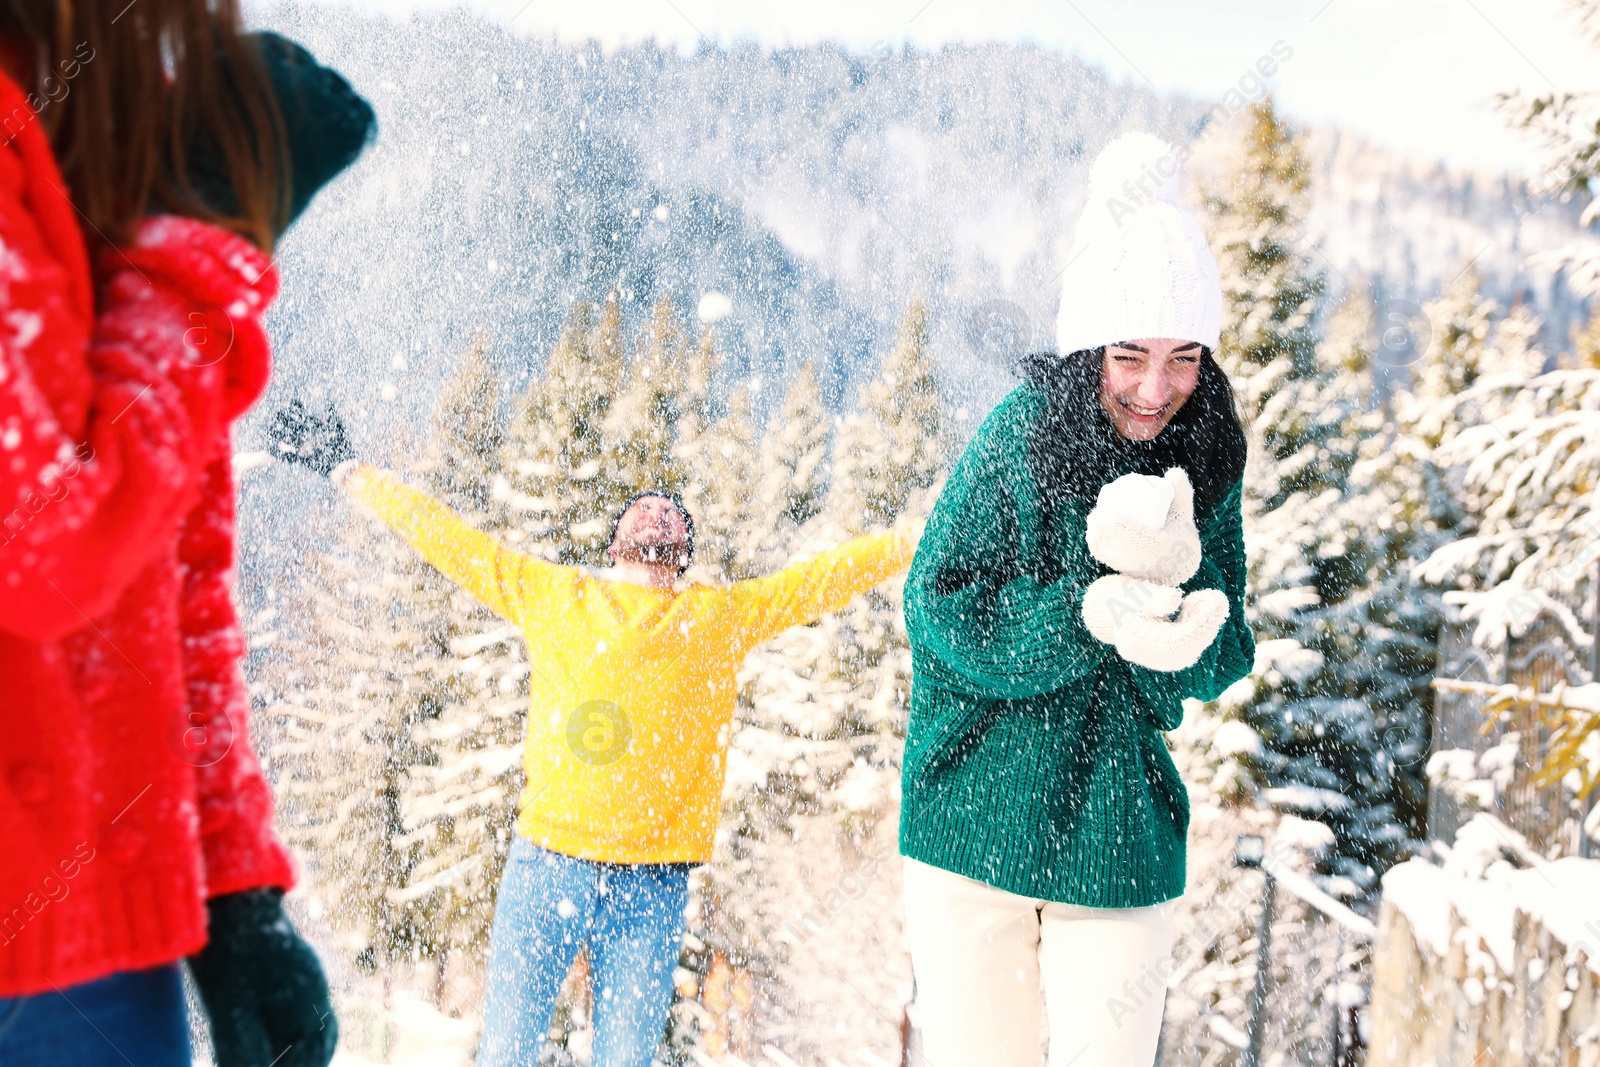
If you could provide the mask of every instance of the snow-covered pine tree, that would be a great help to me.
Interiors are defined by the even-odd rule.
[[[767,527],[753,550],[753,557],[762,571],[774,569],[788,559],[800,530],[821,511],[829,482],[829,449],[833,428],[823,401],[816,365],[807,362],[789,382],[782,405],[760,440],[755,512]]]
[[[1297,137],[1277,118],[1269,100],[1252,107],[1231,186],[1208,198],[1225,297],[1221,359],[1240,393],[1251,449],[1245,500],[1252,619],[1259,641],[1258,669],[1226,705],[1226,713],[1249,725],[1263,745],[1247,762],[1275,805],[1323,821],[1336,835],[1323,869],[1346,878],[1349,888],[1366,891],[1420,829],[1423,801],[1417,764],[1425,749],[1429,672],[1437,620],[1425,606],[1420,610],[1403,594],[1405,570],[1427,523],[1392,525],[1388,512],[1407,491],[1398,484],[1413,475],[1388,469],[1381,458],[1392,442],[1375,395],[1370,305],[1363,291],[1354,292],[1327,322],[1325,339],[1317,343],[1324,283],[1299,232],[1304,217],[1308,175]]]
[[[1324,492],[1338,493],[1344,471],[1330,469],[1322,450],[1338,433],[1321,405],[1329,382],[1316,354],[1316,326],[1325,284],[1312,265],[1301,236],[1309,174],[1294,133],[1278,119],[1269,97],[1250,108],[1228,186],[1206,196],[1212,242],[1221,271],[1224,300],[1222,337],[1217,357],[1235,387],[1250,444],[1245,507],[1254,623],[1261,638],[1286,637],[1294,612],[1318,602],[1313,582],[1310,519]],[[1251,704],[1234,707],[1267,743],[1264,755],[1293,744],[1294,723],[1281,721],[1281,710]]]
[[[1480,277],[1468,266],[1458,273],[1439,296],[1428,302],[1422,310],[1432,335],[1412,373],[1410,385],[1399,390],[1394,407],[1399,430],[1430,449],[1437,449],[1452,439],[1471,418],[1464,416],[1463,398],[1486,370],[1486,350],[1499,305],[1480,296]]]
[[[685,456],[692,455],[701,436],[709,431],[714,421],[713,389],[714,379],[721,368],[722,358],[716,347],[714,328],[708,325],[702,331],[699,342],[688,355],[681,376],[681,387],[677,402],[677,416],[675,428],[675,448]]]
[[[602,466],[608,477],[610,494],[604,516],[607,527],[614,512],[631,494],[651,488],[679,492],[684,486],[684,473],[674,453],[685,387],[687,346],[684,331],[669,296],[656,300],[649,325],[628,366],[626,378],[606,420],[607,451]]]
[[[412,808],[439,760],[434,732],[442,715],[473,696],[478,684],[463,674],[453,642],[472,639],[497,625],[492,617],[386,529],[352,510],[350,523],[333,550],[310,560],[300,598],[305,610],[284,621],[289,634],[264,670],[263,687],[272,694],[266,714],[272,733],[289,740],[273,747],[290,837],[308,857],[334,925],[355,947],[357,959],[378,969],[387,984],[395,966],[437,956],[450,942],[449,902],[438,894],[413,892],[417,879],[431,876],[445,824],[417,819]],[[498,381],[479,337],[435,409],[428,447],[406,477],[469,516],[483,517],[489,507],[488,488],[501,438]]]
[[[1269,787],[1265,796],[1282,808],[1316,818],[1334,830],[1334,845],[1324,864],[1351,891],[1365,892],[1422,832],[1427,797],[1420,770],[1427,748],[1431,674],[1438,621],[1436,601],[1410,588],[1410,566],[1436,544],[1437,519],[1409,504],[1423,492],[1416,467],[1395,468],[1393,438],[1374,395],[1371,354],[1372,318],[1365,294],[1357,291],[1332,315],[1319,354],[1316,381],[1291,384],[1265,403],[1261,422],[1307,419],[1323,428],[1311,462],[1320,467],[1324,488],[1285,495],[1277,507],[1253,516],[1272,531],[1255,547],[1256,623],[1261,652],[1258,669],[1227,709],[1262,734],[1265,745],[1250,761]],[[1298,410],[1287,420],[1275,415],[1280,404],[1289,397]]]
[[[679,451],[685,478],[685,500],[697,523],[696,562],[692,578],[717,582],[738,581],[758,574],[753,545],[766,531],[757,524],[771,525],[768,517],[759,517],[752,492],[760,434],[753,418],[749,383],[739,383],[729,395],[724,415],[695,439],[693,448]]]
[[[1436,659],[1440,604],[1435,594],[1418,586],[1414,569],[1460,524],[1460,509],[1440,488],[1442,484],[1424,446],[1399,433],[1385,405],[1375,405],[1369,388],[1375,377],[1370,342],[1370,313],[1364,309],[1341,337],[1347,314],[1334,315],[1323,347],[1336,371],[1330,385],[1335,396],[1365,393],[1347,420],[1356,448],[1338,506],[1327,515],[1318,550],[1317,587],[1328,592],[1328,601],[1306,613],[1312,633],[1325,644],[1309,643],[1338,665],[1340,693],[1350,699],[1366,699],[1374,712],[1381,756],[1372,765],[1372,791],[1393,805],[1394,820],[1406,837],[1418,838],[1425,832],[1426,786],[1421,772],[1428,749],[1433,698],[1429,685]],[[1369,845],[1382,867],[1394,861],[1403,838],[1388,826],[1370,825]]]
[[[826,501],[821,532],[856,534],[886,527],[910,507],[931,507],[930,490],[941,480],[952,446],[941,391],[937,361],[929,345],[927,311],[920,301],[912,301],[902,321],[895,346],[864,391],[857,410],[844,417],[838,433],[832,484]]]
[[[1533,211],[1543,207],[1545,198],[1587,200],[1579,226],[1590,227],[1600,220],[1600,196],[1595,195],[1595,182],[1600,179],[1600,92],[1553,92],[1532,96],[1517,91],[1500,95],[1500,103],[1515,125],[1541,140],[1546,150],[1544,174],[1532,183]],[[1565,270],[1567,283],[1576,293],[1600,298],[1600,253],[1591,242],[1575,242],[1556,252],[1538,257],[1548,265],[1560,264]],[[1600,50],[1600,0],[1571,0],[1568,6],[1577,18],[1581,31],[1593,47]]]
[[[309,556],[280,623],[281,631],[252,686],[264,706],[261,715],[267,767],[279,805],[279,822],[288,841],[305,864],[309,882],[350,961],[381,978],[386,992],[397,962],[418,956],[428,938],[429,917],[419,908],[397,903],[390,894],[404,887],[421,854],[417,844],[407,840],[402,807],[410,768],[432,758],[414,734],[438,708],[412,686],[419,668],[433,674],[420,651],[431,647],[432,614],[447,608],[447,595],[402,556],[408,549],[376,535],[365,520],[354,517],[332,549]]]
[[[1430,455],[1466,512],[1453,541],[1433,553],[1418,573],[1421,580],[1455,589],[1469,619],[1479,619],[1483,638],[1493,644],[1531,620],[1546,595],[1571,605],[1592,604],[1593,548],[1600,521],[1595,495],[1600,465],[1600,368],[1583,367],[1539,373],[1546,360],[1534,343],[1538,322],[1517,308],[1484,330],[1488,338],[1474,347],[1480,372],[1458,396],[1438,398],[1423,395],[1412,399],[1413,419],[1439,442]]]
[[[1524,301],[1518,300],[1495,325],[1488,351],[1486,374],[1524,380],[1536,377],[1542,374],[1549,360],[1540,345],[1543,323]]]
[[[434,407],[428,443],[420,461],[407,473],[417,484],[472,522],[488,522],[496,508],[491,496],[505,434],[500,378],[487,356],[487,335],[479,333],[456,374],[446,386]]]
[[[1484,341],[1494,306],[1480,301],[1474,340],[1483,357],[1481,378],[1465,381],[1453,398],[1424,387],[1413,401],[1413,419],[1427,434],[1439,466],[1449,473],[1468,511],[1465,536],[1435,553],[1421,570],[1425,579],[1470,591],[1457,594],[1467,618],[1478,622],[1477,640],[1497,644],[1541,607],[1595,603],[1592,548],[1600,522],[1595,472],[1600,455],[1600,258],[1591,247],[1575,244],[1539,259],[1563,266],[1567,284],[1578,294],[1596,296],[1587,330],[1576,335],[1573,367],[1544,374],[1536,343],[1537,323],[1520,308],[1514,308]],[[1541,139],[1547,151],[1544,172],[1528,190],[1534,211],[1550,199],[1586,201],[1579,224],[1591,227],[1600,217],[1600,200],[1593,191],[1600,170],[1600,93],[1553,91],[1544,95],[1503,94],[1500,101],[1515,125]],[[1600,47],[1600,0],[1576,0],[1571,6],[1588,41]],[[1459,293],[1458,304],[1477,295]]]
[[[1464,291],[1453,295],[1457,309],[1477,299],[1476,327],[1463,355],[1475,372],[1472,376],[1426,375],[1403,411],[1411,424],[1420,427],[1433,479],[1446,487],[1461,517],[1447,531],[1452,537],[1415,568],[1418,585],[1442,589],[1477,646],[1497,651],[1542,615],[1567,632],[1566,641],[1582,655],[1593,638],[1597,574],[1594,546],[1600,533],[1600,478],[1600,367],[1578,366],[1539,373],[1547,361],[1536,344],[1539,322],[1518,306],[1496,320],[1492,304]],[[1575,769],[1585,757],[1571,743],[1587,725],[1583,718],[1555,716],[1538,725],[1520,724],[1506,739],[1520,747],[1507,779],[1479,763],[1480,777],[1496,791],[1563,783],[1567,789],[1581,788],[1582,774]],[[1539,836],[1543,838],[1568,818],[1581,822],[1586,802],[1569,794]],[[1426,388],[1439,378],[1462,384],[1460,393],[1440,396]]]
[[[845,417],[837,435],[832,483],[815,527],[830,544],[908,518],[923,517],[930,510],[953,450],[936,357],[929,346],[926,310],[919,301],[912,301],[903,320],[895,346],[864,391],[858,409]],[[901,608],[899,579],[865,594],[843,613],[823,621],[832,663],[827,672],[846,686],[848,697],[840,707],[844,732],[872,736],[893,751],[855,754],[877,768],[897,769],[897,746],[903,735],[910,682],[909,652]],[[867,795],[871,792],[857,785],[847,796]]]
[[[509,814],[480,797],[486,786],[462,770],[463,750],[476,750],[521,719],[491,699],[507,676],[515,683],[527,670],[510,631],[390,532],[354,511],[339,544],[310,566],[304,598],[311,612],[297,621],[283,660],[291,673],[266,672],[277,698],[268,713],[296,746],[276,753],[292,768],[283,791],[296,814],[291,832],[323,886],[335,925],[359,944],[357,960],[368,961],[389,981],[392,967],[431,958],[442,968],[452,949],[475,947],[475,914],[485,909],[484,873],[497,873]],[[499,384],[480,337],[439,400],[421,460],[405,477],[479,523],[490,513],[490,486],[502,438]],[[515,773],[496,765],[486,777]]]
[[[865,594],[844,611],[781,636],[754,656],[745,674],[752,726],[828,744],[806,763],[815,781],[807,786],[810,801],[842,784],[846,776],[871,779],[877,788],[856,782],[841,794],[858,804],[867,823],[882,815],[888,794],[885,777],[895,772],[910,680],[909,652],[901,618],[898,581]],[[929,507],[951,449],[935,358],[927,343],[925,310],[915,302],[909,308],[895,347],[863,391],[858,409],[845,417],[837,434],[831,483],[818,513],[797,533],[795,548],[801,555],[815,552]],[[815,417],[796,420],[803,433],[792,445],[775,445],[766,453],[778,466],[763,473],[777,493],[791,493],[792,506],[808,508],[817,484],[809,468],[821,427]],[[814,394],[803,381],[792,396],[798,408]]]
[[[1424,428],[1435,447],[1431,455],[1466,513],[1455,540],[1437,550],[1418,569],[1419,580],[1443,586],[1478,647],[1500,648],[1542,614],[1565,635],[1565,643],[1581,651],[1600,633],[1600,607],[1595,548],[1600,528],[1600,365],[1593,349],[1600,338],[1600,303],[1597,298],[1588,330],[1575,335],[1577,350],[1570,365],[1548,372],[1536,342],[1539,322],[1519,305],[1490,325],[1494,307],[1480,299],[1474,349],[1479,374],[1452,397],[1420,390],[1412,403],[1412,421]],[[1553,93],[1529,99],[1518,92],[1501,97],[1517,124],[1542,136],[1550,152],[1545,171],[1527,190],[1535,211],[1549,198],[1587,200],[1581,216],[1584,226],[1600,220],[1600,201],[1593,186],[1600,169],[1600,93]],[[1574,711],[1524,717],[1528,705],[1492,701],[1483,709],[1487,723],[1509,712],[1504,739],[1495,746],[1515,754],[1510,762],[1493,768],[1481,758],[1476,769],[1492,793],[1529,786],[1583,790],[1596,759],[1595,717]],[[1591,247],[1577,245],[1536,257],[1547,265],[1562,264],[1573,291],[1600,297],[1600,255]],[[1547,846],[1561,847],[1565,820],[1581,821],[1589,838],[1597,836],[1595,818],[1583,819],[1587,799],[1567,793],[1562,805],[1520,827]],[[1572,5],[1593,43],[1600,44],[1600,0],[1579,0]],[[1513,668],[1513,681],[1534,682],[1520,671]],[[1457,303],[1467,304],[1477,293],[1461,292]]]
[[[519,736],[526,662],[516,631],[403,545],[405,564],[420,595],[402,604],[427,635],[421,659],[426,669],[407,679],[423,710],[412,733],[427,758],[411,762],[402,782],[401,811],[405,833],[396,842],[417,852],[402,886],[388,890],[390,903],[429,915],[426,952],[436,966],[435,999],[445,994],[453,962],[482,962],[496,881],[505,857],[513,809],[507,802],[520,785],[520,766],[507,746]],[[480,335],[434,407],[428,443],[407,478],[478,526],[491,525],[498,509],[491,493],[505,437],[500,377],[486,355],[486,338]],[[470,989],[455,991],[456,1000],[473,995]]]
[[[753,490],[761,432],[754,420],[750,384],[742,381],[730,391],[720,417],[713,417],[712,382],[721,362],[711,328],[707,328],[686,366],[678,408],[674,454],[683,476],[682,497],[696,521],[696,556],[690,580],[725,582],[751,577],[756,573],[753,546],[761,538]]]
[[[623,359],[618,336],[620,313],[614,298],[608,301],[597,324],[590,303],[577,301],[555,348],[516,404],[505,441],[495,493],[506,509],[499,533],[519,549],[567,564],[599,562],[605,530],[600,520],[614,494],[602,488],[609,482],[604,428],[623,375]]]
[[[511,840],[518,796],[523,780],[520,756],[527,703],[528,667],[520,636],[511,625],[496,622],[481,632],[462,632],[450,640],[450,703],[416,728],[416,736],[433,757],[410,768],[405,785],[403,812],[408,841],[416,840],[421,851],[403,886],[390,894],[398,902],[427,901],[436,965],[435,999],[456,1010],[478,1002],[496,891]]]
[[[1303,236],[1310,172],[1296,134],[1277,117],[1271,97],[1250,106],[1238,155],[1227,188],[1212,191],[1206,198],[1211,240],[1221,271],[1224,302],[1222,334],[1217,358],[1235,386],[1241,402],[1241,417],[1258,438],[1257,447],[1274,461],[1265,475],[1283,483],[1271,487],[1274,496],[1295,491],[1298,477],[1318,477],[1310,464],[1293,462],[1304,445],[1305,426],[1254,426],[1267,402],[1286,385],[1317,379],[1316,329],[1325,287],[1323,277],[1314,269]],[[1279,464],[1287,464],[1280,475],[1274,471]]]

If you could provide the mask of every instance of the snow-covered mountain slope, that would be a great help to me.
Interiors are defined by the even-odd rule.
[[[1049,344],[1071,221],[1082,204],[1085,158],[1122,129],[1145,128],[1194,147],[1199,182],[1215,181],[1235,108],[1109,80],[1102,71],[1040,47],[993,45],[857,54],[827,44],[769,53],[751,45],[681,54],[647,45],[614,50],[525,38],[463,10],[400,21],[340,7],[296,3],[263,9],[260,21],[303,41],[373,101],[381,122],[377,144],[284,241],[285,300],[275,316],[283,381],[300,388],[346,371],[336,393],[374,416],[419,415],[475,329],[491,331],[494,355],[517,383],[544,357],[572,299],[617,289],[638,315],[653,296],[670,292],[687,311],[709,290],[733,298],[720,332],[751,374],[783,376],[814,359],[835,402],[871,370],[913,295],[927,302],[936,342],[980,408],[1005,382],[994,366],[1020,347]],[[1335,292],[1365,278],[1380,300],[1424,301],[1471,261],[1503,304],[1522,298],[1548,319],[1546,349],[1562,350],[1576,309],[1560,278],[1525,264],[1528,255],[1574,238],[1579,205],[1543,201],[1521,178],[1447,170],[1324,128],[1306,131],[1313,174],[1308,236],[1317,242]]]

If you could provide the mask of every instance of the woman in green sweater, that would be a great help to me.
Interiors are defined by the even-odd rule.
[[[1026,380],[992,412],[967,448],[931,516],[906,584],[905,607],[915,672],[904,764],[901,832],[907,925],[926,1059],[941,1066],[1040,1067],[1041,1012],[1049,1019],[1050,1067],[1147,1067],[1154,1059],[1170,962],[1173,900],[1184,891],[1188,798],[1160,734],[1180,723],[1184,698],[1211,700],[1250,670],[1255,646],[1244,617],[1245,569],[1240,500],[1245,444],[1228,381],[1214,360],[1222,306],[1217,266],[1196,223],[1175,201],[1179,153],[1154,137],[1131,133],[1112,144],[1095,164],[1064,283],[1055,354],[1028,360]]]

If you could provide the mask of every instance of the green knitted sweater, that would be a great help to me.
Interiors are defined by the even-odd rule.
[[[900,849],[905,856],[1032,898],[1097,907],[1135,907],[1155,904],[1183,893],[1189,808],[1186,790],[1160,734],[1181,722],[1183,698],[1212,699],[1251,670],[1255,643],[1244,618],[1245,568],[1238,483],[1209,515],[1199,515],[1203,562],[1183,589],[1217,588],[1228,594],[1232,610],[1218,637],[1191,668],[1168,674],[1133,665],[1088,633],[1079,610],[1084,588],[1109,570],[1092,557],[1085,542],[1085,520],[1092,501],[1070,501],[1046,516],[1027,466],[1029,428],[1045,406],[1041,393],[1024,383],[990,414],[960,460],[932,513],[906,581],[904,602],[915,667],[903,768]],[[1109,470],[1106,483],[1127,471]]]

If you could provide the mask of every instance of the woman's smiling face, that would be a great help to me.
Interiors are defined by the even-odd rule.
[[[1106,346],[1099,400],[1119,433],[1126,440],[1150,441],[1160,434],[1197,387],[1203,347],[1200,343],[1168,338],[1143,338]]]

